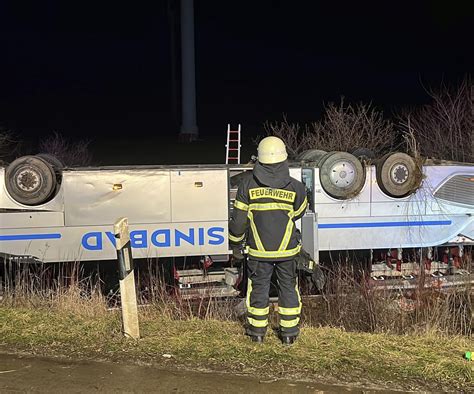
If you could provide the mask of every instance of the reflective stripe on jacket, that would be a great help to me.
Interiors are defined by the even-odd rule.
[[[300,247],[296,234],[295,221],[302,217],[307,207],[307,200],[304,184],[288,176],[283,180],[279,180],[279,187],[273,187],[264,184],[254,174],[250,173],[241,181],[234,204],[234,208],[229,225],[229,240],[233,243],[239,243],[247,236],[246,242],[249,248],[249,255],[259,260],[282,261],[291,259],[299,253]]]

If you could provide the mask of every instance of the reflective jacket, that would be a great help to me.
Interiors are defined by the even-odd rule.
[[[299,254],[301,247],[296,232],[295,221],[302,217],[307,207],[307,201],[305,187],[302,183],[290,177],[287,161],[275,164],[266,164],[256,163],[254,169],[243,177],[238,189],[229,226],[229,239],[232,244],[241,243],[247,235],[246,242],[249,248],[249,256],[259,260],[278,261],[290,260]]]

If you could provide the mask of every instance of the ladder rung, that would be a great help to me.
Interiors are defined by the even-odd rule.
[[[237,148],[228,148],[229,151],[236,151],[240,149]]]
[[[229,142],[239,142],[239,140],[229,140]]]
[[[227,132],[232,133],[239,133],[239,131],[237,130],[230,130]]]

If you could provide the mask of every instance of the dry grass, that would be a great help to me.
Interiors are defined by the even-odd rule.
[[[106,314],[107,308],[107,298],[102,294],[100,277],[84,276],[79,263],[55,264],[44,265],[40,264],[27,264],[4,260],[2,268],[5,278],[2,284],[3,294],[2,304],[11,307],[24,307],[36,309],[50,309],[60,311],[76,313],[85,317],[92,317]]]
[[[412,290],[388,291],[371,287],[363,273],[357,271],[357,264],[333,262],[331,269],[325,268],[327,282],[321,297],[306,300],[302,320],[306,326],[328,326],[356,332],[405,334],[410,333],[420,334],[438,332],[442,335],[473,335],[474,327],[472,290],[469,285],[463,289],[444,291],[424,287],[423,279],[419,279],[418,286]],[[120,307],[120,298],[117,287],[104,296],[104,284],[98,274],[84,273],[79,263],[51,264],[47,265],[25,264],[4,261],[5,280],[3,284],[4,292],[2,304],[11,307],[43,308],[76,313],[82,316],[101,316],[107,313],[107,309]],[[242,298],[220,299],[204,296],[190,300],[181,297],[176,288],[165,285],[162,276],[149,264],[147,269],[139,271],[136,276],[140,304],[144,315],[159,316],[178,321],[197,319],[206,320],[239,321],[242,316],[238,306]],[[272,310],[271,320],[277,322],[277,313]]]
[[[466,293],[455,295],[427,294],[415,300],[415,309],[400,308],[400,295],[376,293],[360,284],[343,268],[334,271],[331,291],[313,305],[305,303],[302,334],[296,345],[290,348],[282,347],[271,331],[264,346],[256,346],[244,337],[242,325],[237,319],[234,307],[237,300],[227,302],[205,299],[192,302],[181,299],[163,285],[158,276],[139,278],[141,301],[148,304],[139,309],[142,338],[136,342],[122,338],[119,310],[110,306],[116,298],[102,296],[100,278],[94,276],[84,279],[79,264],[67,264],[53,274],[46,267],[33,269],[24,266],[5,271],[15,275],[6,284],[3,299],[0,303],[0,349],[83,358],[142,361],[167,366],[235,372],[264,376],[321,380],[326,382],[343,381],[365,385],[376,384],[408,389],[430,388],[467,389],[472,388],[472,370],[470,364],[462,358],[463,352],[473,349],[474,343],[466,327],[467,317],[472,318],[470,299],[465,299]],[[162,354],[172,354],[172,359],[163,359]],[[272,311],[272,322],[276,324],[276,312]]]
[[[120,333],[119,313],[113,312],[106,316],[86,317],[70,312],[25,308],[13,308],[2,306],[0,310],[0,348],[48,355],[148,362],[171,368],[179,367],[245,373],[257,376],[312,379],[328,382],[386,385],[404,389],[434,388],[447,390],[472,388],[472,370],[470,364],[462,358],[463,352],[473,347],[473,341],[465,337],[444,337],[434,333],[423,335],[405,335],[350,333],[338,328],[322,327],[304,327],[298,342],[292,348],[282,347],[274,335],[269,335],[265,344],[261,346],[255,345],[244,337],[240,324],[227,321],[190,319],[177,321],[155,314],[140,314],[142,338],[138,341],[126,340]],[[171,359],[162,358],[163,353],[171,355]]]
[[[426,288],[422,275],[418,278],[415,288],[410,290],[388,290],[383,287],[376,288],[370,285],[364,274],[355,272],[354,263],[349,266],[334,262],[331,270],[327,270],[328,281],[322,298],[307,301],[306,306],[303,310],[305,324],[312,326],[322,325],[341,328],[348,331],[366,332],[370,333],[415,334],[420,335],[436,332],[442,335],[464,335],[468,337],[472,336],[474,332],[474,320],[473,316],[474,302],[472,288],[468,283],[462,288],[441,291],[435,288]]]

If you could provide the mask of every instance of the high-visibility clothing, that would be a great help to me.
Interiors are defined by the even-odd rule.
[[[275,269],[278,282],[278,307],[280,331],[281,335],[290,336],[297,336],[299,333],[299,324],[301,309],[301,300],[298,289],[296,266],[296,260],[291,260],[276,262],[260,261],[249,259],[247,263],[248,283],[246,300],[247,314],[247,334],[256,336],[259,335],[263,336],[266,332],[268,324],[269,304],[269,293],[272,274]]]
[[[269,294],[272,274],[275,269],[278,281],[278,300],[281,334],[287,336],[296,336],[299,332],[299,323],[301,308],[301,301],[298,290],[295,258],[300,252],[300,246],[295,227],[295,221],[302,217],[307,207],[307,200],[304,184],[290,177],[288,163],[284,162],[272,164],[256,163],[252,172],[245,174],[239,186],[229,226],[229,241],[235,244],[246,240],[249,252],[249,260],[247,264],[248,284],[246,303],[248,315],[247,320],[247,335],[264,335],[268,326]]]
[[[238,189],[229,226],[229,239],[231,243],[240,243],[247,237],[246,242],[249,248],[249,256],[258,260],[267,261],[283,261],[293,259],[299,252],[301,247],[296,234],[295,221],[302,217],[307,207],[307,199],[304,185],[300,182],[289,176],[288,163],[284,162],[275,164],[266,164],[256,163],[253,171],[244,177]]]

